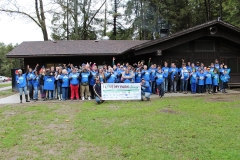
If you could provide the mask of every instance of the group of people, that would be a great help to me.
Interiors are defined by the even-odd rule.
[[[144,61],[139,62],[132,65],[128,63],[122,64],[119,63],[115,64],[115,57],[113,57],[112,65],[105,65],[102,67],[97,67],[96,63],[84,63],[80,66],[75,66],[72,64],[60,64],[56,67],[45,68],[43,65],[40,69],[38,63],[34,69],[27,66],[27,72],[23,75],[22,70],[18,70],[16,77],[20,94],[20,103],[22,103],[22,95],[24,91],[26,102],[29,102],[27,88],[29,91],[30,100],[38,101],[38,93],[40,89],[40,96],[43,101],[47,99],[51,100],[56,99],[64,101],[70,99],[71,100],[78,99],[86,100],[96,99],[97,103],[101,103],[105,101],[101,98],[101,83],[139,83],[141,86],[142,101],[145,97],[149,101],[151,94],[158,94],[161,98],[166,93],[178,92],[187,94],[190,90],[192,94],[199,93],[201,94],[205,92],[210,94],[220,91],[226,94],[226,89],[228,85],[230,69],[226,64],[219,64],[217,59],[210,66],[206,66],[202,63],[196,62],[196,64],[189,62],[185,63],[183,59],[181,68],[177,68],[175,63],[168,64],[166,61],[163,66],[151,63],[151,58],[149,58],[148,64],[144,64]]]

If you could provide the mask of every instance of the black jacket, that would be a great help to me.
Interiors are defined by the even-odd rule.
[[[101,96],[102,98],[101,93],[101,84],[97,85],[99,84],[94,84],[93,89],[96,96],[100,98]]]

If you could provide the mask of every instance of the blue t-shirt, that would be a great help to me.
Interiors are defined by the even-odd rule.
[[[168,77],[169,69],[168,67],[163,67],[162,70],[164,73],[164,77],[168,78],[166,77]]]
[[[54,85],[55,77],[53,76],[44,76],[44,90],[54,90]]]
[[[205,74],[203,73],[199,73],[198,76],[198,85],[204,85]]]
[[[149,82],[145,81],[146,82],[142,85],[142,89],[144,92],[148,92],[151,93],[150,85]]]
[[[149,82],[151,80],[150,77],[151,79],[150,75],[151,77],[150,73],[152,73],[148,70],[142,70],[142,78],[144,78],[146,82],[147,80]]]
[[[174,67],[171,67],[169,70],[169,71],[171,74],[171,79],[174,80],[174,76],[177,72],[178,74],[178,68]]]
[[[22,88],[26,86],[27,82],[26,81],[26,74],[22,74],[21,76],[16,76],[16,81],[18,84],[18,88]]]
[[[192,73],[191,78],[191,83],[197,83],[197,73]]]
[[[32,83],[34,87],[38,87],[39,85],[39,76],[34,75],[33,78],[33,79]]]
[[[230,78],[231,77],[227,74],[223,74],[221,77],[222,82],[228,82]]]
[[[29,85],[33,85],[33,80],[34,72],[29,72],[27,75],[28,83]]]
[[[141,72],[135,72],[135,83],[140,83],[141,81]]]
[[[162,73],[156,72],[155,76],[157,79],[156,78],[156,83],[157,85],[161,85],[164,81],[165,80],[164,75],[164,73]]]
[[[89,81],[90,72],[82,72],[81,75],[81,83],[88,83]]]
[[[205,75],[205,84],[212,84],[212,74],[210,72],[206,72]]]
[[[213,74],[212,78],[213,76],[213,85],[216,86],[218,85],[219,80],[219,76],[216,72],[216,74]]]
[[[62,74],[59,79],[63,80],[62,81],[62,87],[69,87],[69,76],[64,74]]]
[[[123,78],[123,82],[126,83],[131,83],[132,81],[132,79],[131,74],[127,73],[129,74],[125,74],[122,76],[126,76],[130,78]]]
[[[69,75],[69,79],[71,76],[70,83],[70,84],[74,85],[78,85],[79,83],[79,73],[70,73]]]
[[[110,75],[110,72],[107,72],[106,74],[106,78],[108,76],[111,76],[107,79],[107,83],[116,83],[117,81],[117,74],[115,73],[113,73]]]

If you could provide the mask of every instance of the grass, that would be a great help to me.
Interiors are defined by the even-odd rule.
[[[12,92],[12,89],[7,89],[9,90],[0,91],[0,98],[2,98],[10,96],[14,94],[16,94],[16,92]]]
[[[13,85],[10,83],[0,83],[0,88],[11,86]]]
[[[2,118],[0,120],[0,159],[104,159],[154,159],[180,160],[191,159],[232,159],[234,160],[240,158],[240,117],[240,95],[213,95],[206,97],[184,97],[156,99],[149,102],[127,101],[109,101],[104,104],[98,105],[91,101],[82,102],[38,103],[7,105],[0,107],[0,114]]]

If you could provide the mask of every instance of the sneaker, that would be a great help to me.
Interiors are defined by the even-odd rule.
[[[83,100],[85,100],[83,96],[82,99]]]
[[[146,96],[147,101],[151,100],[149,99],[151,98],[147,98]]]
[[[88,100],[91,100],[90,96],[89,98],[88,96]]]

